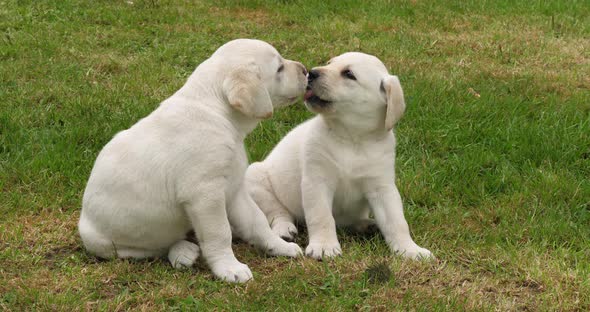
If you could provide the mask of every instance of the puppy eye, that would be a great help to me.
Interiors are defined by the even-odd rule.
[[[278,69],[277,72],[282,72],[284,70],[284,66],[285,65],[281,64]]]
[[[353,71],[348,70],[344,70],[343,72],[342,70],[342,76],[346,77],[347,78],[352,80],[356,80],[356,78],[352,72]]]

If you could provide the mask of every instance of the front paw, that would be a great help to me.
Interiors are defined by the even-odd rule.
[[[211,266],[212,271],[215,276],[220,279],[227,282],[242,283],[246,282],[253,278],[253,276],[248,266],[236,260],[231,260],[221,260],[212,265]]]
[[[434,259],[434,257],[432,253],[427,249],[421,247],[415,244],[408,247],[403,248],[397,247],[399,248],[394,248],[394,253],[398,254],[405,258],[409,259],[418,260],[423,260]]]
[[[342,253],[340,245],[338,241],[330,243],[331,242],[312,242],[307,246],[306,251],[306,256],[319,260],[326,258],[331,258],[342,255]]]
[[[282,221],[283,222],[278,222],[274,223],[271,227],[273,232],[283,239],[287,241],[293,241],[298,232],[297,228],[294,224],[290,222],[286,222]]]
[[[277,239],[277,241],[272,245],[267,247],[266,252],[268,255],[275,256],[298,257],[302,255],[303,253],[300,247],[295,243],[286,242],[281,239]]]

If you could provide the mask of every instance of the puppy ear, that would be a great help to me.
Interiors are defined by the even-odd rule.
[[[229,103],[232,107],[245,115],[253,118],[262,119],[270,118],[273,113],[273,106],[268,92],[263,84],[258,66],[254,63],[250,63],[236,68],[232,70],[223,82],[223,91]]]
[[[392,130],[397,121],[403,116],[405,109],[405,104],[403,92],[400,82],[398,77],[394,75],[390,75],[382,80],[381,85],[381,90],[385,92],[386,98],[386,106],[385,127],[388,131]]]

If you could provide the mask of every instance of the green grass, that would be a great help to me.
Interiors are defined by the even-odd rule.
[[[409,310],[425,311],[456,310],[590,310],[590,31],[590,4],[586,1],[448,1],[444,4],[424,1],[156,1],[0,1],[0,310],[69,310],[94,309],[191,310],[195,308],[225,310]],[[128,128],[181,86],[194,68],[224,42],[243,36],[269,41],[287,58],[298,60],[312,68],[345,51],[358,50],[377,55],[402,82],[409,108],[398,128],[397,183],[405,203],[406,215],[416,241],[434,252],[439,260],[429,263],[407,261],[391,256],[381,236],[361,237],[339,232],[344,255],[328,263],[302,259],[268,258],[241,242],[234,245],[236,256],[251,267],[256,280],[241,286],[215,281],[202,262],[190,272],[174,271],[164,260],[101,262],[83,251],[76,229],[82,192],[97,154],[116,132]],[[252,161],[263,158],[285,133],[310,115],[299,102],[262,123],[246,140]],[[392,271],[389,282],[373,283],[368,272],[383,263]],[[305,247],[307,236],[302,235],[297,243]]]

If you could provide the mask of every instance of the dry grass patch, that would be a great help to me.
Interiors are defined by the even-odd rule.
[[[527,83],[542,87],[545,92],[554,93],[567,97],[577,92],[577,88],[590,89],[588,75],[582,74],[590,71],[590,55],[584,51],[590,50],[590,40],[583,38],[561,37],[553,36],[543,24],[530,22],[530,19],[511,16],[505,19],[492,19],[478,16],[472,18],[486,21],[475,27],[471,24],[471,20],[455,19],[450,30],[433,30],[423,33],[422,28],[408,29],[409,35],[416,40],[423,41],[425,53],[434,59],[413,60],[406,55],[402,64],[410,64],[415,71],[425,73],[439,79],[458,79],[463,81],[476,80],[480,77],[488,77],[499,80],[510,81],[525,79]],[[389,62],[397,62],[394,58]]]

